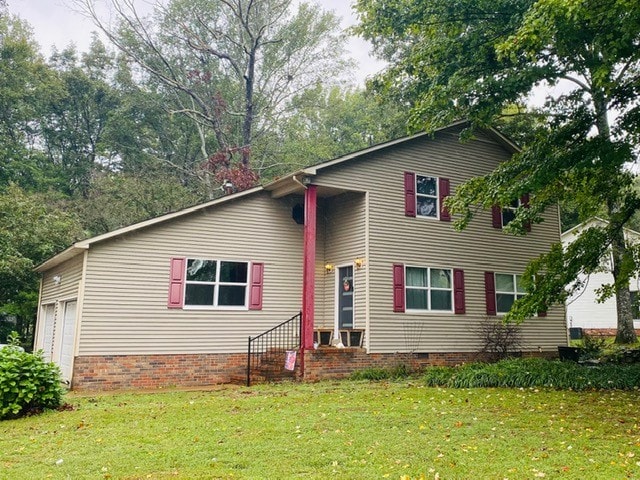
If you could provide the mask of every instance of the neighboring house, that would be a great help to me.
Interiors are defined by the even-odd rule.
[[[612,261],[607,257],[603,262],[601,271],[587,275],[580,275],[579,279],[585,282],[584,286],[570,297],[566,302],[567,328],[580,328],[597,333],[615,335],[617,327],[617,309],[615,295],[602,302],[598,302],[596,290],[604,285],[613,283],[613,277],[610,266]],[[594,218],[565,232],[561,236],[563,245],[569,245],[584,229],[594,226],[606,226],[608,221],[598,218]],[[629,288],[631,295],[635,329],[640,329],[640,318],[639,301],[640,279],[636,277],[631,280]],[[640,240],[640,233],[629,229],[625,229],[625,238],[627,242],[636,243]]]
[[[420,134],[368,148],[291,174],[271,183],[81,241],[37,267],[42,276],[36,346],[61,365],[64,376],[78,389],[204,385],[229,381],[245,373],[248,337],[257,335],[302,311],[301,348],[295,368],[306,379],[344,376],[357,368],[405,363],[414,366],[452,364],[475,359],[481,346],[477,328],[485,318],[498,319],[521,293],[519,278],[529,260],[560,241],[558,210],[552,209],[523,237],[503,233],[502,224],[509,221],[510,211],[479,212],[465,231],[455,232],[442,200],[471,177],[487,174],[517,151],[515,146],[494,130],[485,130],[468,142],[460,143],[461,122],[428,135]],[[522,324],[526,353],[552,355],[567,341],[563,305]],[[350,348],[331,348],[340,342]]]

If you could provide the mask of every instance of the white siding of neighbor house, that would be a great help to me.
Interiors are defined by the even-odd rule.
[[[486,316],[484,284],[484,271],[521,274],[529,260],[548,250],[549,246],[560,241],[558,211],[554,207],[545,213],[543,223],[533,225],[532,232],[522,236],[512,236],[492,227],[491,212],[479,212],[465,231],[453,231],[452,222],[406,217],[404,213],[404,171],[450,179],[452,194],[458,185],[473,177],[486,174],[511,155],[489,137],[482,137],[462,144],[454,130],[437,133],[433,138],[423,137],[372,153],[357,159],[321,170],[313,180],[316,184],[369,192],[369,212],[370,224],[367,267],[370,280],[369,312],[364,311],[365,305],[360,303],[356,313],[356,324],[360,325],[367,312],[370,318],[369,352],[382,353],[414,351],[435,352],[476,351],[479,347],[477,329]],[[395,263],[422,266],[463,269],[465,278],[466,314],[440,313],[394,313],[392,307],[393,279],[391,266]],[[522,326],[527,350],[556,350],[558,345],[567,343],[563,306],[553,306],[545,317],[526,320]],[[325,260],[333,262],[332,245],[327,238],[327,254]],[[359,246],[364,239],[354,236],[351,242]],[[347,258],[361,251],[356,249],[342,258]],[[341,253],[335,252],[336,264]],[[365,218],[361,213],[356,219]]]
[[[585,285],[568,299],[566,303],[566,313],[567,327],[578,327],[586,329],[617,329],[617,309],[615,295],[600,303],[596,290],[604,285],[613,283],[613,276],[610,271],[604,271],[591,274],[587,276],[583,275],[579,277],[581,281],[586,281]],[[568,232],[563,233],[562,238],[563,244],[567,245],[573,241],[582,230],[582,228],[576,228]],[[631,280],[629,287],[630,291],[640,291],[640,278],[636,277]],[[627,241],[638,242],[637,234],[628,231],[625,236]],[[601,225],[605,223],[598,220],[594,220],[585,224],[583,228],[594,225]],[[635,329],[640,329],[640,318],[634,321]]]
[[[300,312],[303,226],[295,224],[291,216],[291,208],[299,199],[293,198],[272,200],[267,192],[259,192],[214,207],[131,232],[101,243],[91,245],[87,263],[84,302],[82,313],[82,334],[79,346],[79,355],[198,353],[246,352],[247,338],[258,334]],[[170,257],[179,257],[264,262],[263,310],[249,311],[167,309]]]

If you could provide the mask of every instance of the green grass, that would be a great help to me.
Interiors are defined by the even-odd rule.
[[[66,400],[74,406],[74,410],[49,412],[39,416],[0,422],[0,479],[252,479],[329,478],[352,479],[436,479],[532,479],[536,478],[587,479],[640,478],[640,413],[638,391],[602,391],[576,392],[539,389],[446,389],[425,387],[421,379],[388,382],[355,381],[265,385],[249,388],[226,386],[209,391],[172,391],[159,393],[83,395],[70,393]]]

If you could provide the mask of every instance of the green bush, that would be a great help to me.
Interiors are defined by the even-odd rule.
[[[634,346],[614,346],[602,355],[600,359],[603,362],[617,364],[625,364],[640,363],[640,345],[636,345]]]
[[[44,360],[41,352],[32,354],[25,352],[14,344],[0,349],[0,420],[14,418],[48,409],[58,408],[62,403],[64,389],[61,384],[60,369],[54,364]]]
[[[501,387],[521,388],[542,387],[577,390],[602,389],[621,389],[628,390],[640,388],[640,364],[625,365],[605,364],[593,366],[585,366],[572,362],[564,362],[530,358],[528,359],[510,359],[491,364],[485,363],[476,363],[455,367],[432,367],[425,370],[424,379],[427,386],[438,386],[454,388]]]

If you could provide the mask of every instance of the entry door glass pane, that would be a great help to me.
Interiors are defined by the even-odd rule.
[[[353,293],[354,289],[353,276],[353,267],[349,266],[350,267],[340,267],[338,271],[339,278],[338,279],[338,320],[339,328],[353,328]]]

